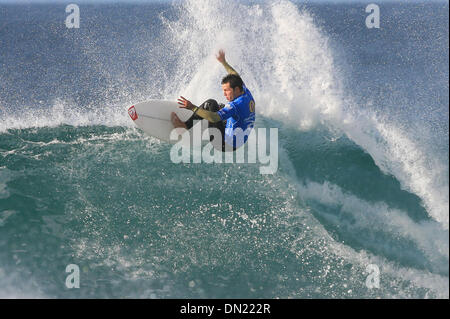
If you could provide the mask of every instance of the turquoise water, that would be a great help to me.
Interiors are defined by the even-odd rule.
[[[402,190],[395,179],[382,173],[367,154],[344,138],[332,143],[318,132],[311,138],[311,132],[297,135],[294,144],[302,144],[302,151],[291,157],[294,173],[282,165],[276,176],[260,174],[257,164],[172,164],[168,157],[170,147],[134,129],[98,126],[78,127],[63,125],[53,128],[10,130],[2,135],[2,236],[2,258],[7,287],[20,296],[70,297],[197,298],[378,297],[423,297],[429,290],[402,280],[399,289],[395,272],[382,275],[382,288],[371,291],[365,287],[365,264],[371,260],[367,255],[382,256],[379,267],[411,269],[429,279],[449,276],[445,256],[431,249],[445,242],[445,231],[427,215],[416,196]],[[71,291],[65,287],[65,267],[72,263],[81,267],[81,289]],[[408,225],[392,224],[390,214],[414,224],[419,233],[411,236]],[[307,150],[304,140],[323,147],[318,157]],[[348,175],[367,176],[363,184],[348,179]],[[435,232],[436,243],[427,238],[429,229]],[[322,200],[322,193],[332,193],[330,201]],[[21,274],[19,278],[10,277],[8,273]],[[286,145],[287,154],[293,151]],[[365,209],[368,216],[357,209]],[[300,183],[295,180],[315,182]]]
[[[178,15],[179,7],[170,5],[109,5],[83,8],[91,27],[87,32],[82,23],[76,36],[87,51],[68,72],[55,56],[76,53],[78,47],[44,56],[32,50],[38,44],[51,53],[52,35],[69,43],[74,34],[57,35],[61,27],[53,19],[59,7],[28,6],[26,13],[37,20],[47,11],[47,23],[54,23],[50,36],[44,27],[34,38],[23,39],[24,27],[8,23],[0,32],[0,39],[14,45],[2,50],[2,62],[18,60],[1,75],[8,93],[0,96],[0,297],[89,298],[448,298],[448,118],[436,117],[432,109],[448,115],[448,87],[440,87],[437,78],[430,89],[406,82],[419,74],[424,56],[431,57],[431,64],[442,67],[448,60],[448,52],[434,56],[426,48],[433,43],[424,29],[419,42],[406,42],[423,48],[420,55],[415,51],[403,59],[395,52],[383,52],[379,60],[391,62],[391,74],[386,75],[384,63],[378,65],[380,73],[371,73],[376,66],[361,53],[368,48],[356,45],[366,36],[361,29],[353,30],[354,48],[346,50],[351,20],[361,17],[360,6],[347,14],[348,7],[338,5],[333,12],[325,5],[296,6],[290,2],[269,2],[261,6],[233,4],[250,8],[241,40],[248,42],[245,53],[237,45],[226,47],[230,60],[242,73],[257,102],[257,128],[279,128],[279,170],[273,175],[260,175],[260,164],[174,164],[170,159],[171,145],[148,136],[134,127],[126,112],[130,104],[150,98],[171,98],[182,92],[198,102],[208,96],[221,96],[218,80],[222,73],[211,55],[222,42],[214,42],[217,24],[240,17],[231,17],[221,1],[213,1],[201,13],[198,1],[188,1],[180,8],[187,10],[184,18]],[[417,63],[400,81],[406,86],[386,93],[387,84],[371,95],[368,88],[387,77],[395,88],[409,58]],[[70,289],[65,286],[69,263],[80,268],[80,289]],[[377,265],[380,273],[380,288],[367,288],[368,265]],[[51,65],[60,82],[31,80]],[[411,91],[428,93],[420,112],[415,98],[407,99]],[[125,49],[110,50],[111,40],[135,45],[132,54]],[[10,84],[24,64],[34,62],[22,76],[19,88]],[[379,40],[398,45],[394,25]],[[1,12],[13,19],[20,16],[20,8],[3,6]],[[159,31],[143,33],[124,27],[133,16],[139,28]],[[422,7],[400,7],[412,17],[421,17]],[[176,45],[180,39],[191,40],[200,37],[185,52]],[[94,79],[82,71],[89,66],[91,75],[110,63],[111,67]],[[192,65],[171,76],[174,65],[182,65],[191,58]],[[338,16],[348,23],[344,30],[331,26]],[[201,28],[184,24],[189,17],[204,21]],[[167,54],[167,64],[155,65],[152,58]],[[346,57],[348,69],[339,71],[338,60]],[[257,31],[256,25],[272,27],[272,34]],[[137,59],[143,68],[139,77],[133,71]],[[114,32],[102,29],[102,21],[110,21]],[[28,45],[30,57],[19,52],[20,45]],[[144,37],[154,48],[143,42],[141,49],[135,37]],[[347,78],[349,70],[357,69],[356,79]],[[376,74],[369,84],[360,79]],[[366,88],[363,98],[355,83]],[[444,12],[438,7],[429,9],[431,13]],[[398,8],[384,9],[394,16]],[[176,87],[160,85],[170,80]],[[123,68],[132,74],[127,81]],[[361,54],[361,60],[353,61],[354,55]],[[120,7],[122,20],[116,19]],[[29,103],[19,103],[26,96]]]

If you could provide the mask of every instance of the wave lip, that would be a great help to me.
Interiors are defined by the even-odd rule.
[[[306,202],[313,201],[336,209],[340,212],[336,215],[329,213],[323,213],[319,215],[345,236],[359,245],[365,246],[381,253],[385,256],[389,255],[396,258],[404,256],[403,260],[408,260],[413,264],[429,267],[432,271],[448,276],[449,247],[448,232],[434,221],[422,221],[418,223],[414,221],[403,211],[391,208],[383,202],[371,203],[364,201],[353,195],[345,193],[338,186],[326,182],[322,184],[310,182],[298,186],[300,195]],[[412,242],[408,249],[404,245],[406,241]],[[384,238],[380,243],[376,238]],[[429,261],[426,263],[424,257]]]
[[[69,102],[58,99],[53,102],[53,105],[47,109],[31,107],[25,107],[19,111],[11,112],[4,111],[5,117],[0,118],[0,133],[5,132],[10,129],[21,129],[47,127],[54,127],[65,124],[75,126],[90,126],[94,125],[117,126],[128,126],[132,128],[133,124],[129,119],[126,112],[126,106],[96,107],[88,109],[81,109],[74,105],[69,104]]]
[[[384,173],[393,175],[400,181],[402,188],[419,196],[422,200],[424,206],[431,217],[440,223],[445,230],[449,230],[449,216],[448,179],[444,178],[448,175],[448,167],[441,163],[439,158],[433,158],[433,155],[422,150],[422,146],[418,145],[399,128],[388,123],[380,121],[374,115],[370,118],[358,118],[358,121],[352,118],[343,125],[346,135],[371,155],[377,165]]]

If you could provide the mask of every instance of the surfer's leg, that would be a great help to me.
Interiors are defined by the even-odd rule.
[[[184,128],[188,129],[187,125],[182,121],[179,118],[176,114],[177,113],[172,112],[171,115],[171,119],[172,123],[175,128]]]
[[[218,103],[217,101],[213,99],[208,99],[210,100],[205,101],[200,107],[204,109],[212,112],[216,112],[219,111],[220,108]]]
[[[220,132],[222,137],[221,146],[217,145],[217,149],[222,151],[223,152],[224,152],[229,149],[233,151],[233,153],[236,149],[234,146],[230,148],[230,145],[226,144],[225,139],[225,135],[226,121],[221,121],[219,122],[213,123],[209,123],[209,127],[212,128],[217,128]],[[219,111],[220,109],[224,107],[224,104],[219,104],[214,100],[208,100],[209,102],[210,111],[215,112]],[[214,136],[210,136],[210,141],[212,142],[214,138]]]
[[[223,152],[225,152],[225,133],[226,121],[220,121],[219,122],[213,123],[209,122],[208,125],[209,128],[215,128],[219,130],[221,134],[222,140],[220,143],[213,143],[214,147]],[[217,112],[224,107],[224,104],[219,104],[215,99],[208,99],[198,107],[212,112]],[[195,114],[184,123],[186,125],[187,129],[191,129],[193,125],[194,120],[202,120],[202,118],[196,114]],[[210,142],[214,141],[214,135],[210,135]],[[233,146],[233,152],[235,149]]]
[[[216,112],[221,108],[217,101],[212,99],[209,99],[200,105],[199,108],[201,108],[212,112]],[[194,120],[200,120],[204,119],[196,114],[194,114],[185,122],[184,122],[187,128],[187,129],[191,129],[193,125]],[[209,124],[211,128],[211,124],[216,124],[214,123],[209,123]]]
[[[219,130],[221,134],[222,138],[221,143],[213,143],[214,147],[220,150],[225,151],[224,137],[225,139],[225,124],[223,120],[218,122],[214,123],[209,122],[208,125],[209,128],[215,128]],[[213,99],[209,99],[200,105],[199,108],[201,108],[213,112],[217,112],[225,106],[219,103]],[[195,114],[185,122],[187,129],[191,129],[193,125],[194,120],[202,120],[202,118],[196,114]],[[210,142],[212,142],[214,138],[214,135],[210,135]]]
[[[225,133],[226,121],[218,121],[220,122],[213,123],[209,122],[208,125],[209,128],[215,128],[219,130],[221,134],[222,139],[221,143],[213,143],[213,144],[217,149],[222,151],[223,153],[225,150]],[[217,100],[210,99],[203,103],[201,107],[209,111],[213,112],[217,112],[222,108],[225,106],[222,104],[218,104]],[[212,134],[210,137],[210,142],[214,141],[214,137]]]
[[[194,119],[195,120],[202,120],[202,118],[196,114],[192,115],[186,122],[184,122],[188,130],[192,128],[193,126]],[[200,107],[202,107],[201,105]]]

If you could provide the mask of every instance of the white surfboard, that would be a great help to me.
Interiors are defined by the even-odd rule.
[[[132,106],[128,109],[129,115],[136,125],[146,133],[161,140],[172,143],[177,141],[170,141],[170,135],[174,127],[171,121],[171,113],[175,112],[182,121],[186,121],[192,116],[193,112],[187,109],[179,108],[177,101],[161,100],[151,100],[139,103]],[[201,127],[204,127],[203,122]],[[206,122],[206,129],[207,127],[207,120]]]

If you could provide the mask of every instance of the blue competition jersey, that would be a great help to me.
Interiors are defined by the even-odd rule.
[[[249,91],[244,84],[243,89],[244,93],[229,103],[223,108],[217,112],[222,120],[227,120],[225,131],[225,142],[230,145],[232,145],[237,148],[243,145],[247,140],[249,134],[254,125],[255,119],[255,102],[250,91]],[[241,139],[243,134],[243,140]],[[240,128],[240,130],[236,129]]]

